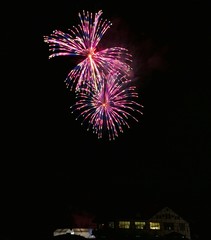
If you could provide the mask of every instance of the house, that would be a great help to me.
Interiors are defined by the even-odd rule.
[[[161,236],[163,236],[174,233],[181,234],[181,236],[183,236],[188,239],[191,239],[189,223],[171,209],[167,207],[164,208],[158,212],[148,220],[149,230],[151,232],[155,230],[157,230],[158,234]]]
[[[103,220],[99,221],[97,228],[94,233],[98,238],[103,237],[108,239],[112,237],[124,239],[143,238],[148,239],[153,237],[167,239],[183,239],[191,239],[189,223],[171,209],[169,207],[165,207],[150,217],[142,217],[141,215],[126,217],[117,217],[113,218],[111,217],[103,221]]]

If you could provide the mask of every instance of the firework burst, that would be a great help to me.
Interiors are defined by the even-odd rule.
[[[110,74],[98,85],[97,90],[90,87],[91,90],[87,91],[87,88],[81,88],[81,90],[76,93],[77,102],[71,107],[72,113],[79,112],[78,116],[75,120],[82,119],[82,126],[86,121],[88,128],[87,126],[87,130],[92,130],[99,138],[103,138],[103,133],[107,133],[109,140],[115,140],[116,137],[118,137],[120,132],[123,132],[124,127],[130,127],[128,122],[130,118],[138,122],[138,119],[134,115],[135,111],[141,114],[143,114],[141,110],[144,107],[135,100],[139,97],[135,87],[131,85],[131,81],[126,78],[126,76],[122,76],[119,72],[112,75]]]
[[[135,86],[131,84],[130,76],[132,75],[132,56],[126,48],[118,47],[107,48],[102,50],[98,50],[98,45],[105,32],[111,27],[112,23],[101,18],[102,12],[101,10],[94,14],[84,11],[79,14],[80,22],[77,27],[73,26],[68,33],[56,30],[48,36],[44,36],[44,40],[49,46],[49,58],[60,56],[82,56],[83,60],[78,63],[68,74],[65,80],[67,88],[74,89],[76,96],[76,103],[71,108],[73,113],[77,113],[77,119],[81,119],[81,124],[87,124],[87,130],[92,130],[100,139],[106,134],[110,140],[115,140],[124,129],[124,127],[130,127],[129,123],[129,119],[138,120],[135,113],[142,114],[142,110],[143,106],[137,102],[138,94]]]
[[[59,30],[55,30],[53,33],[48,36],[44,36],[44,42],[48,43],[50,52],[49,59],[58,56],[73,56],[75,55],[84,57],[84,59],[70,71],[65,81],[67,86],[71,90],[79,91],[81,86],[88,86],[87,81],[92,83],[95,87],[101,82],[103,77],[100,73],[109,74],[113,74],[116,72],[120,72],[124,75],[129,75],[132,70],[131,65],[132,59],[132,55],[128,53],[128,49],[120,47],[115,47],[104,49],[100,51],[97,51],[98,44],[105,33],[109,29],[112,24],[110,21],[101,19],[102,12],[101,10],[94,14],[87,11],[83,11],[83,14],[79,13],[80,23],[77,27],[73,26],[67,34]]]

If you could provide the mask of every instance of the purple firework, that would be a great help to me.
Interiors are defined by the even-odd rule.
[[[132,55],[128,53],[128,49],[120,47],[116,47],[108,48],[97,52],[97,47],[99,42],[105,33],[110,27],[113,24],[107,20],[102,20],[101,16],[103,12],[101,10],[94,14],[89,12],[83,11],[83,15],[79,13],[80,23],[77,27],[73,26],[73,28],[69,30],[69,33],[65,33],[59,30],[55,30],[53,33],[48,36],[44,36],[44,42],[49,43],[49,49],[50,53],[49,58],[60,56],[67,56],[76,55],[84,57],[84,59],[70,71],[65,81],[67,86],[72,90],[73,88],[77,91],[79,91],[81,86],[88,86],[87,82],[91,82],[91,84],[96,88],[98,84],[102,81],[102,73],[106,75],[110,74],[114,74],[115,72],[119,72],[125,75],[129,76],[132,69],[130,65],[132,61]]]
[[[76,120],[80,118],[82,119],[82,125],[86,121],[88,126],[87,130],[92,129],[95,134],[97,134],[98,138],[103,138],[103,132],[107,132],[109,140],[114,140],[118,136],[120,132],[123,132],[123,126],[130,127],[128,122],[129,118],[131,118],[137,121],[139,120],[134,116],[135,111],[142,114],[142,110],[143,106],[135,101],[136,98],[138,98],[138,93],[135,91],[136,87],[131,85],[131,81],[126,78],[126,76],[122,76],[119,72],[112,75],[110,74],[100,83],[96,89],[90,90],[88,92],[87,88],[83,88],[75,94],[78,101],[72,107],[72,113],[79,112],[79,114]]]

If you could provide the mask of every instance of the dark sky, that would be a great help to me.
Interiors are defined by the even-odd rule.
[[[5,229],[15,228],[20,225],[25,225],[29,229],[33,229],[32,225],[47,232],[63,223],[68,222],[68,215],[70,207],[75,205],[98,212],[112,211],[117,208],[138,211],[153,207],[158,209],[169,206],[192,224],[197,232],[196,227],[199,223],[201,229],[205,214],[210,208],[208,195],[210,188],[211,127],[210,96],[210,43],[211,39],[209,1],[156,1],[94,1],[79,0],[75,1],[42,2],[32,1],[22,4],[5,4],[6,17],[1,20],[3,24],[1,49],[3,65],[2,80],[2,108],[3,112],[1,178],[3,202],[2,209]],[[143,115],[138,123],[131,121],[130,127],[114,141],[110,142],[106,139],[98,140],[97,136],[85,130],[70,112],[69,106],[75,101],[72,94],[65,86],[64,80],[74,65],[74,59],[70,57],[59,57],[49,60],[48,46],[43,40],[43,35],[49,35],[55,28],[64,31],[79,23],[78,13],[85,9],[91,11],[103,10],[102,18],[110,20],[113,24],[102,39],[101,46],[110,47],[124,45],[133,55],[133,67],[140,101],[144,106]],[[34,220],[41,217],[39,224]],[[24,219],[20,223],[20,215]]]

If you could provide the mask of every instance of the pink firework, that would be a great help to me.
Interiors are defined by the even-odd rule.
[[[79,91],[81,86],[93,85],[97,89],[97,85],[101,82],[103,77],[102,74],[106,75],[109,74],[114,74],[115,72],[119,72],[125,75],[129,76],[132,69],[130,65],[132,61],[132,56],[128,52],[126,48],[119,47],[115,47],[109,48],[99,51],[97,49],[98,44],[105,33],[109,29],[112,24],[109,20],[102,20],[101,16],[103,12],[101,10],[94,14],[89,12],[83,11],[83,15],[79,13],[80,23],[77,27],[73,26],[69,33],[65,33],[59,30],[55,30],[50,36],[44,36],[44,42],[49,43],[49,49],[50,53],[49,58],[60,56],[67,56],[76,55],[84,57],[84,59],[70,71],[65,81],[67,86],[72,90],[73,88],[77,91]]]
[[[75,105],[72,106],[72,113],[79,112],[79,114],[76,120],[80,118],[83,120],[82,125],[86,122],[88,126],[87,130],[93,129],[93,133],[97,134],[98,138],[103,138],[103,133],[107,133],[109,140],[114,140],[118,136],[120,132],[123,132],[123,126],[130,127],[128,122],[130,118],[138,122],[138,119],[134,115],[135,112],[142,114],[141,110],[143,106],[135,101],[138,97],[135,86],[131,86],[131,81],[124,76],[119,73],[112,74],[114,75],[109,74],[106,79],[105,79],[98,85],[97,89],[89,90],[88,92],[87,88],[79,90],[76,94],[78,100]]]

